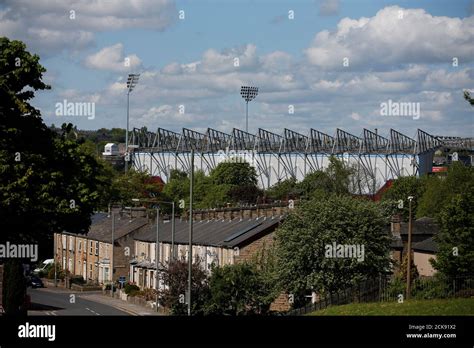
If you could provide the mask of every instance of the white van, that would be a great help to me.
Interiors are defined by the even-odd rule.
[[[43,260],[42,266],[37,268],[32,272],[38,274],[40,271],[44,271],[48,266],[49,265],[54,263],[54,259],[48,259],[44,261]]]

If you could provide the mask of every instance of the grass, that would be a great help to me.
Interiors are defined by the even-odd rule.
[[[452,298],[450,299],[416,300],[403,301],[405,303],[391,302],[363,303],[356,303],[352,304],[328,307],[328,308],[310,313],[307,315],[324,316],[389,316],[406,316],[425,315],[429,316],[448,315],[467,315],[474,316],[474,298]]]

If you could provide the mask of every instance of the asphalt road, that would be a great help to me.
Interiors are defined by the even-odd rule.
[[[31,310],[28,311],[28,315],[42,315],[65,316],[96,316],[103,315],[122,316],[129,315],[128,313],[107,305],[87,300],[80,297],[80,294],[76,294],[75,299],[75,303],[71,303],[71,294],[75,294],[62,291],[56,291],[48,289],[33,289],[29,288],[28,293],[31,298]]]

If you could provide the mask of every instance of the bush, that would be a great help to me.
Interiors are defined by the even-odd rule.
[[[81,285],[85,284],[85,281],[83,277],[79,275],[76,275],[72,276],[70,280],[70,284],[77,284]]]
[[[65,272],[62,270],[61,266],[57,263],[56,262],[57,279],[62,280],[64,280],[65,276]],[[54,279],[55,277],[54,265],[53,267],[52,265],[47,274],[47,278],[50,279]]]
[[[125,285],[124,290],[127,295],[131,296],[135,296],[138,291],[140,291],[140,289],[137,285],[128,283],[128,284]]]

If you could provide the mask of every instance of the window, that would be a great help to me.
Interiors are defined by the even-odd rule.
[[[90,241],[90,253],[92,256],[93,252],[93,241]]]
[[[82,242],[83,241],[79,240],[78,245],[78,251],[81,252],[82,248]]]
[[[66,236],[64,235],[62,235],[62,245],[61,243],[62,249],[64,249],[66,248]]]
[[[95,254],[96,256],[99,255],[99,242],[95,242]]]

